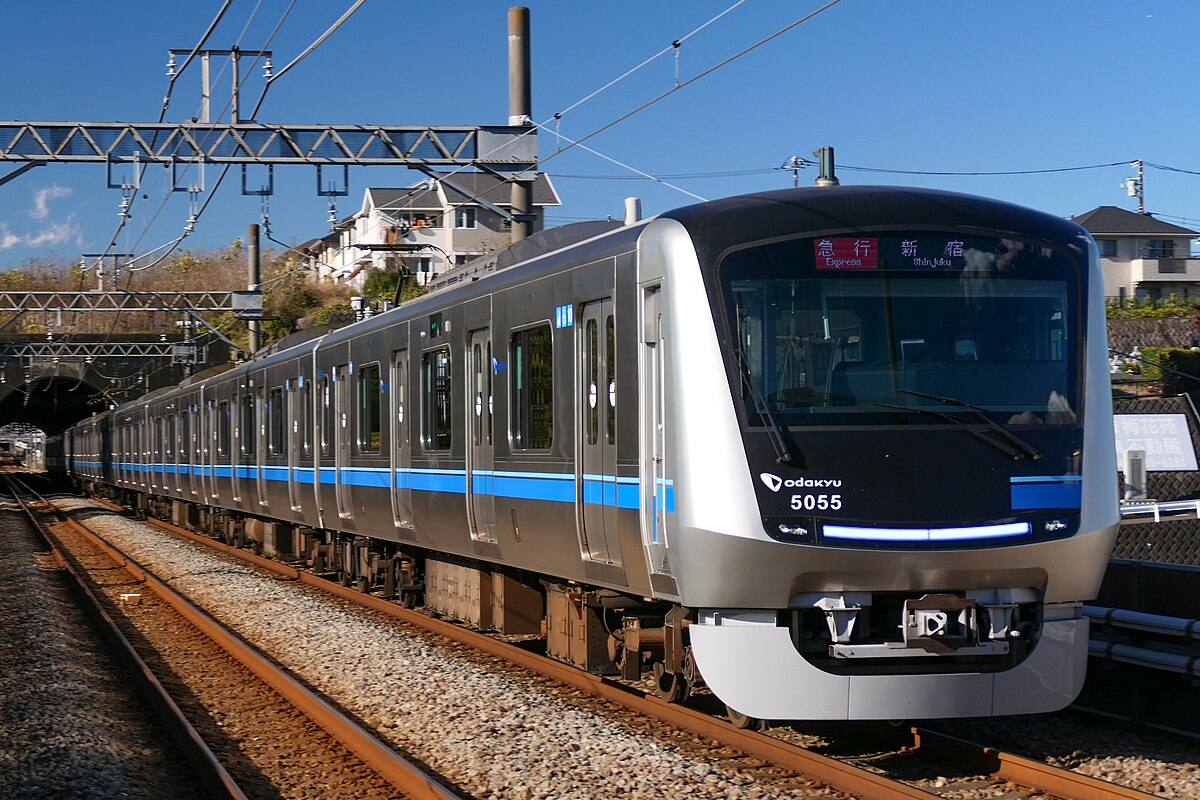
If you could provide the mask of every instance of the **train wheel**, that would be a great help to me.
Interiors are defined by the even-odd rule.
[[[365,577],[361,577],[356,580],[355,588],[360,592],[365,594],[369,592],[370,588],[370,580]]]
[[[760,726],[760,720],[741,713],[726,704],[726,715],[730,722],[735,728],[744,729],[754,728]]]
[[[398,602],[401,607],[407,609],[413,609],[416,605],[416,592],[409,590],[401,590],[399,594]]]
[[[353,578],[349,572],[340,569],[337,573],[337,580],[339,584],[344,587],[348,587],[352,585],[353,581]]]
[[[655,662],[653,668],[658,696],[667,703],[683,703],[690,694],[690,688],[687,681],[681,674],[667,673],[662,662]]]

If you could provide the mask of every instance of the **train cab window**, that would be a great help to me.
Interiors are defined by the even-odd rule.
[[[230,455],[231,427],[232,419],[230,401],[226,400],[222,400],[219,405],[217,417],[217,451],[220,456],[226,456]]]
[[[269,431],[268,445],[270,454],[278,456],[285,453],[286,425],[287,420],[283,389],[279,386],[270,390],[267,408]]]
[[[359,450],[365,453],[379,453],[381,448],[381,410],[382,406],[381,399],[382,389],[380,377],[380,367],[377,363],[362,367],[359,371],[358,436]]]
[[[749,424],[763,424],[765,411],[789,425],[874,425],[954,423],[955,404],[1007,424],[1077,424],[1080,348],[1071,344],[1083,341],[1079,308],[1084,279],[1070,256],[1033,243],[996,237],[921,231],[910,234],[890,232],[882,236],[826,237],[775,242],[729,253],[719,268],[724,293],[731,362]]]
[[[510,369],[511,405],[511,432],[514,449],[550,449],[552,440],[553,418],[552,330],[548,324],[513,333],[511,338]]]
[[[321,410],[321,421],[320,440],[321,455],[327,457],[331,455],[332,440],[336,424],[334,402],[332,387],[328,376],[321,378],[321,390],[320,394]]]
[[[452,419],[451,410],[452,388],[450,349],[443,348],[423,354],[422,362],[422,414],[423,418],[422,435],[424,445],[427,450],[450,450],[452,438]]]
[[[243,456],[250,457],[255,457],[255,449],[257,428],[255,399],[252,394],[247,393],[241,396],[240,403],[239,429],[240,441],[240,451]]]

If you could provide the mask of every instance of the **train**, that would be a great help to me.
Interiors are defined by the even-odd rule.
[[[957,193],[900,187],[834,186],[771,191],[700,203],[641,220],[550,229],[398,308],[150,394],[79,422],[62,433],[57,463],[79,487],[280,558],[307,563],[347,584],[507,633],[545,635],[547,653],[589,671],[650,681],[662,698],[678,702],[707,686],[735,720],[903,720],[1047,712],[1069,705],[1082,687],[1088,653],[1088,623],[1081,604],[1097,595],[1119,520],[1102,283],[1096,245],[1084,229],[1070,221],[1007,203]]]

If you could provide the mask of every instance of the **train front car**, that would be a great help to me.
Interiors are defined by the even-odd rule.
[[[1103,297],[1095,246],[1083,228],[1062,219],[981,198],[929,191],[857,187],[773,192],[682,209],[650,222],[639,243],[640,285],[665,297],[653,313],[661,330],[662,420],[644,416],[664,442],[656,480],[674,491],[662,527],[681,602],[695,613],[689,632],[695,666],[719,698],[743,716],[782,719],[907,719],[1042,712],[1065,707],[1081,689],[1088,651],[1088,626],[1080,605],[1096,595],[1115,536],[1118,519]]]

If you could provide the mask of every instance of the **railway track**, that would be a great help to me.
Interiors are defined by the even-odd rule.
[[[1006,797],[1113,798],[1146,798],[1152,795],[920,728],[909,729],[896,745],[886,769],[859,766],[857,758],[831,758],[796,746],[773,735],[734,728],[724,720],[691,708],[669,704],[611,679],[590,675],[533,653],[528,650],[333,583],[315,575],[217,542],[213,539],[154,520],[146,520],[152,525],[237,558],[290,581],[310,586],[344,600],[531,671],[619,706],[641,717],[654,719],[753,757],[773,767],[802,774],[851,796],[889,798],[924,798],[961,795],[964,789],[988,787]],[[892,775],[930,773],[934,766],[897,766],[914,760],[920,764],[953,764],[956,778],[920,780],[906,783],[893,779]]]
[[[90,600],[92,616],[104,627],[106,637],[117,644],[130,671],[142,679],[168,729],[196,767],[212,796],[226,798],[285,797],[398,797],[443,800],[459,797],[243,640],[83,524],[64,515],[29,488],[6,476],[9,488]]]

